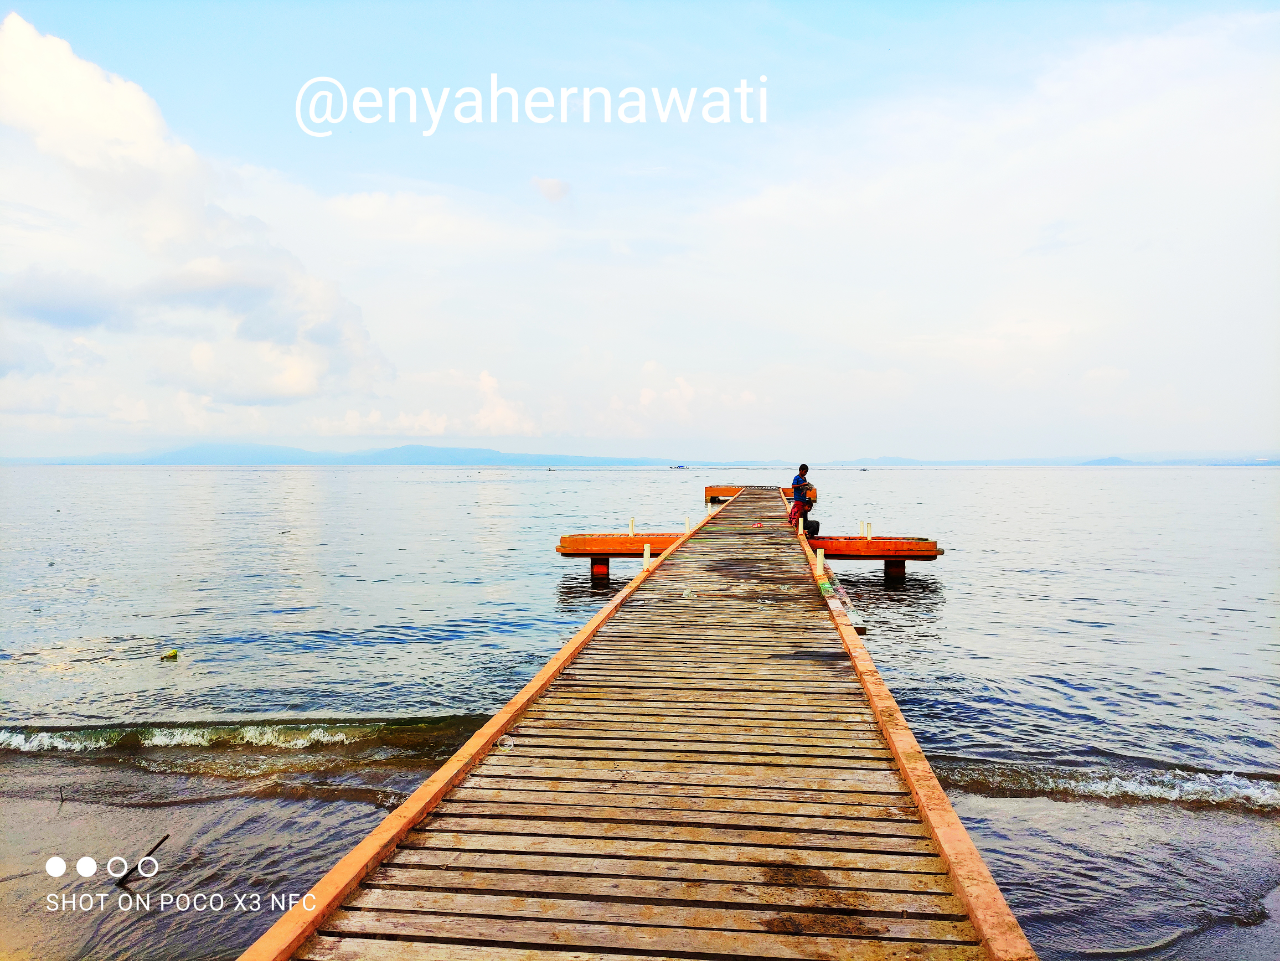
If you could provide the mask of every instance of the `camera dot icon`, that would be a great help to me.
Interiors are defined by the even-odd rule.
[[[45,865],[46,872],[53,878],[61,877],[67,871],[67,864],[61,857],[53,856],[48,859]]]
[[[76,864],[77,873],[82,877],[88,878],[94,875],[97,870],[97,863],[92,857],[86,856],[79,859]]]

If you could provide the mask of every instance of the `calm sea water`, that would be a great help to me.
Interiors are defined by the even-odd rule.
[[[585,562],[561,560],[552,550],[559,533],[601,530],[680,530],[703,513],[702,486],[714,482],[787,483],[788,471],[363,468],[22,468],[1,469],[0,814],[0,886],[8,912],[0,953],[42,958],[232,958],[279,915],[278,901],[302,892],[515,692],[612,591],[591,587]],[[870,628],[867,644],[1042,958],[1276,959],[1280,951],[1280,847],[1280,473],[1271,468],[815,469],[823,533],[853,533],[867,519],[878,533],[937,537],[948,553],[936,563],[909,565],[906,585],[887,588],[876,565],[836,564]],[[154,909],[122,911],[104,870],[116,854],[132,864],[163,836],[156,877],[130,884]],[[50,878],[43,865],[49,856],[96,859],[95,876]],[[222,908],[160,908],[161,895],[222,895]],[[614,590],[638,569],[638,562],[614,561]]]

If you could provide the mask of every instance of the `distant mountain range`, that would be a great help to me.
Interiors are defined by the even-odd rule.
[[[894,457],[866,458],[855,460],[826,462],[815,466],[831,467],[896,466],[1157,466],[1280,466],[1280,453],[1265,457],[1243,456],[1194,456],[1137,460],[1114,456],[1090,459],[1077,457],[957,460],[922,460]]]
[[[0,458],[0,465],[57,465],[310,466],[377,465],[412,466],[607,467],[639,466],[662,467],[742,467],[748,466],[793,467],[793,461],[773,460],[713,461],[581,456],[575,455],[507,453],[485,448],[440,447],[413,445],[349,453],[315,452],[293,447],[250,444],[201,444],[170,451],[139,454],[107,454],[77,457]],[[813,461],[815,467],[993,466],[1126,466],[1149,465],[1184,466],[1280,466],[1280,453],[1266,456],[1176,457],[1168,459],[1132,460],[1118,457],[1092,458],[1080,457],[960,460],[925,460],[895,457],[866,458],[825,462]]]

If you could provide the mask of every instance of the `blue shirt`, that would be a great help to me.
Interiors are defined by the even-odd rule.
[[[805,496],[803,489],[808,483],[803,475],[797,474],[792,481],[793,493],[793,501],[799,500],[807,507],[811,506],[811,502],[809,498]]]

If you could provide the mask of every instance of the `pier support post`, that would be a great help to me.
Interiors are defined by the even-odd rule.
[[[594,582],[600,581],[607,582],[609,579],[609,557],[591,557],[591,580]]]
[[[884,576],[886,583],[891,583],[900,584],[905,581],[906,572],[904,559],[886,559],[884,562]]]

